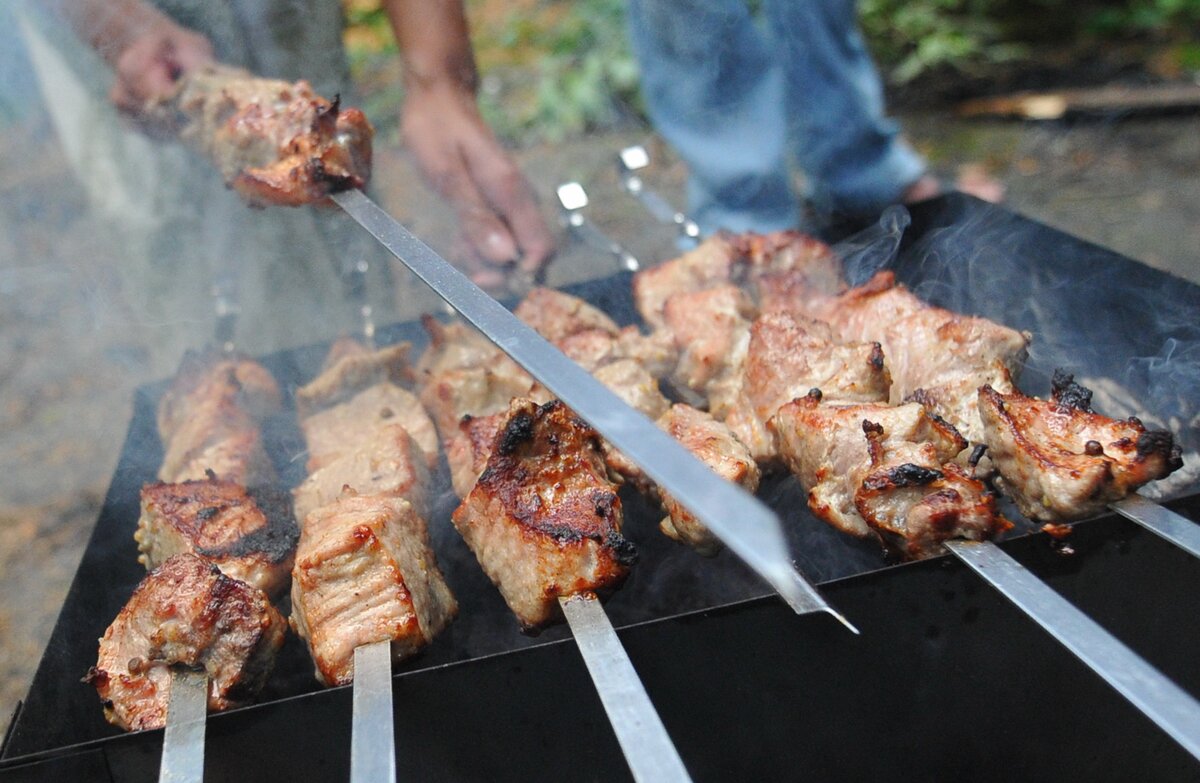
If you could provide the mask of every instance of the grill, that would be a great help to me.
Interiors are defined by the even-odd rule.
[[[1015,775],[1123,780],[1137,774],[1163,780],[1200,780],[1200,766],[1082,665],[958,564],[940,560],[887,568],[875,547],[847,539],[807,514],[796,482],[780,477],[759,492],[781,513],[797,564],[864,633],[856,639],[824,617],[797,617],[728,552],[709,562],[660,537],[655,510],[626,492],[627,531],[643,554],[628,583],[608,604],[609,615],[695,779],[868,777],[1012,779]],[[916,207],[894,266],[899,278],[932,303],[987,317],[1036,334],[1021,386],[1027,393],[1045,395],[1055,366],[1118,383],[1150,412],[1192,422],[1200,402],[1196,365],[1185,360],[1200,344],[1200,288],[966,196],[949,196]],[[403,664],[393,681],[400,778],[613,780],[630,775],[574,644],[563,626],[526,638],[447,520],[455,500],[446,495],[432,515],[434,546],[461,604],[460,618],[419,659]],[[94,661],[96,641],[143,574],[132,539],[141,484],[153,476],[162,455],[153,421],[161,385],[142,388],[110,492],[28,697],[15,717],[0,757],[0,780],[49,779],[154,780],[162,741],[158,732],[119,736],[103,722],[93,689],[77,681]],[[1024,535],[1005,548],[1189,692],[1200,693],[1200,675],[1190,663],[1200,629],[1187,601],[1200,581],[1200,569],[1189,556],[1123,520],[1107,517],[1076,525],[1070,553],[1044,535]],[[292,637],[259,705],[208,719],[207,779],[344,780],[349,766],[350,690],[317,691],[304,648]],[[628,273],[570,288],[623,323],[634,322]],[[299,481],[303,443],[289,416],[268,422],[266,435],[284,481]],[[266,356],[264,363],[285,386],[299,384],[317,372],[324,346]],[[1196,483],[1174,486],[1175,508],[1196,519],[1200,503]],[[407,339],[422,347],[424,335],[414,323],[380,329],[379,342]],[[849,253],[852,281],[874,264],[867,253]],[[1197,450],[1197,433],[1172,426],[1184,441],[1185,461]]]

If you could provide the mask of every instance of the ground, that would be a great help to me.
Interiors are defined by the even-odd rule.
[[[105,245],[107,234],[88,208],[55,140],[41,127],[0,148],[0,727],[27,688],[114,469],[137,385],[169,373],[173,367],[148,356],[113,288],[112,265],[119,262],[120,249]],[[1086,118],[1067,123],[960,121],[934,109],[901,117],[911,138],[948,180],[962,165],[982,165],[1007,184],[1009,208],[1193,281],[1200,282],[1200,170],[1200,116]],[[614,164],[615,151],[631,143],[648,143],[656,164],[645,179],[679,204],[685,171],[646,128],[635,127],[519,151],[519,158],[540,193],[548,220],[555,220],[554,188],[572,178],[589,187],[589,217],[647,262],[671,253],[671,231],[650,222],[638,204],[619,191]],[[386,207],[438,248],[448,248],[452,225],[445,209],[420,185],[402,150],[384,147],[378,157],[375,179]],[[613,260],[564,238],[550,284],[606,275],[616,268]],[[421,295],[408,304],[409,316],[433,305],[432,298]]]

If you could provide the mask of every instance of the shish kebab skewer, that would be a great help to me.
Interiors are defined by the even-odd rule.
[[[619,398],[486,294],[358,190],[336,193],[330,197],[476,327],[679,501],[783,597],[796,613],[826,612],[853,631],[853,626],[795,569],[776,514],[743,490],[724,482],[712,482],[712,472],[672,438],[624,404]]]
[[[700,230],[697,224],[684,213],[673,208],[669,202],[655,191],[646,187],[639,172],[648,166],[650,162],[648,151],[641,144],[623,148],[617,156],[617,165],[623,189],[638,200],[656,220],[662,223],[676,226],[681,244],[687,248],[694,247],[700,238]]]

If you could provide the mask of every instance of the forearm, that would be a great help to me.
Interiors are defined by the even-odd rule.
[[[478,78],[462,0],[383,0],[401,52],[404,68],[406,86],[410,90],[447,87],[473,97],[476,93]]]

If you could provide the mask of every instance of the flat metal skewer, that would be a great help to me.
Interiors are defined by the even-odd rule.
[[[635,780],[641,783],[651,783],[692,780],[679,755],[599,600],[592,594],[580,594],[569,597],[560,597],[559,601],[588,670]]]
[[[616,159],[623,189],[638,200],[657,221],[669,225],[674,225],[679,232],[681,241],[692,246],[699,242],[700,232],[699,226],[684,213],[672,207],[668,201],[656,192],[646,188],[639,172],[650,164],[649,153],[642,145],[634,145],[621,150]]]
[[[354,674],[352,697],[351,783],[393,783],[397,781],[392,690],[392,669],[390,641],[386,640],[357,647],[354,652]]]
[[[1200,525],[1138,494],[1134,494],[1109,505],[1110,509],[1138,524],[1196,557],[1200,558]]]
[[[557,187],[557,194],[560,204],[563,222],[571,232],[587,244],[598,250],[612,255],[618,262],[621,268],[630,271],[637,271],[641,265],[638,259],[617,242],[611,239],[585,217],[582,210],[589,202],[585,189],[577,182],[568,182]]]
[[[621,401],[616,395],[479,288],[358,190],[335,193],[332,199],[464,317],[642,469],[645,473],[689,510],[755,572],[771,585],[797,613],[826,612],[857,634],[857,630],[819,594],[794,566],[777,516],[759,500],[729,481],[714,481],[712,471],[666,433]]]
[[[950,541],[944,545],[950,552],[1008,599],[1129,701],[1195,758],[1200,759],[1200,703],[999,548],[991,542]]]
[[[168,712],[158,779],[160,783],[203,783],[205,736],[207,710],[208,680],[206,672],[172,667],[171,672],[171,684],[168,705]]]

